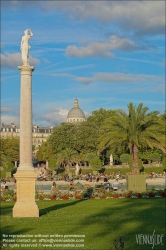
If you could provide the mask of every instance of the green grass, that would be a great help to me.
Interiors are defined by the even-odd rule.
[[[38,201],[37,204],[40,210],[40,218],[12,218],[12,209],[14,205],[14,202],[5,202],[1,204],[1,212],[2,216],[1,229],[1,238],[2,234],[15,235],[35,235],[43,234],[41,235],[53,235],[57,234],[64,235],[70,235],[77,234],[85,235],[85,241],[84,243],[85,247],[75,248],[53,248],[49,247],[39,248],[30,248],[33,249],[48,249],[58,250],[63,249],[70,250],[68,249],[91,250],[110,250],[110,248],[115,249],[113,245],[114,240],[122,237],[125,244],[124,250],[148,250],[152,249],[152,245],[140,245],[136,243],[136,234],[148,234],[152,235],[155,229],[155,233],[160,235],[163,234],[165,240],[165,199],[161,198],[159,199],[120,199],[86,200],[71,200],[63,201],[59,200],[51,201]],[[166,245],[161,245],[154,246],[154,250],[162,250],[166,249]],[[7,248],[4,250],[13,249],[25,249],[29,250],[30,249],[25,247],[23,248]],[[37,238],[37,242],[41,237]]]

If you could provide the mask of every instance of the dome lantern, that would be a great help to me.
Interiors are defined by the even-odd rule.
[[[78,100],[76,98],[74,101],[74,107],[77,108],[79,107],[78,102]]]

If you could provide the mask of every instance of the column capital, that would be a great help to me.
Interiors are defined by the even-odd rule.
[[[32,71],[33,72],[35,67],[34,66],[26,65],[27,66],[23,65],[22,66],[18,66],[18,68],[20,72],[21,75],[32,75]]]

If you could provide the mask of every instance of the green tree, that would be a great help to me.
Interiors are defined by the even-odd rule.
[[[78,153],[75,149],[71,148],[66,148],[60,152],[57,156],[57,162],[60,166],[61,163],[63,163],[67,173],[71,172],[70,171],[70,167],[72,166],[72,163],[77,162],[78,158]]]
[[[54,152],[53,152],[51,144],[50,145],[49,141],[47,141],[43,143],[39,148],[36,155],[38,160],[39,161],[43,161],[50,160],[51,158],[54,154]]]
[[[58,162],[58,156],[54,154],[54,156],[53,154],[48,163],[48,165],[49,169],[53,170],[59,167]]]
[[[102,108],[98,109],[100,110],[96,110],[92,112],[92,115],[87,118],[87,122],[89,122],[95,124],[96,124],[96,126],[100,127],[107,118],[108,118],[116,112],[113,110],[106,110]]]
[[[54,153],[59,153],[67,148],[75,148],[76,140],[76,132],[77,126],[74,125],[76,124],[68,123],[62,123],[61,125],[57,126],[53,129],[53,133],[50,136],[48,140],[48,142],[52,149]]]
[[[76,137],[75,144],[75,149],[80,153],[84,154],[84,155],[91,152],[97,153],[98,147],[98,135],[99,131],[98,127],[94,123],[86,121],[87,122],[80,123],[82,124],[77,125],[77,129],[75,139]]]
[[[111,116],[108,120],[107,119],[101,128],[102,132],[102,136],[100,138],[100,150],[107,147],[111,146],[116,147],[119,145],[129,149],[130,153],[132,157],[132,174],[139,174],[139,167],[138,162],[139,156],[138,158],[139,149],[142,145],[147,146],[151,148],[158,148],[164,152],[165,152],[164,135],[164,127],[165,125],[162,119],[159,118],[159,112],[155,111],[148,113],[146,112],[149,110],[147,107],[143,107],[143,105],[141,102],[136,108],[131,102],[128,106],[128,114],[122,110],[117,110],[116,114]]]
[[[89,162],[93,159],[97,157],[96,153],[92,152],[90,153],[88,153],[86,154],[84,159],[88,162]]]
[[[11,159],[11,161],[18,161],[19,159],[19,139],[15,138],[8,138],[6,139],[1,139],[1,150],[2,154],[3,154],[8,157],[7,158]]]
[[[19,139],[15,138],[8,138],[6,139],[1,139],[0,142],[1,146],[0,147],[0,165],[2,168],[3,169],[1,173],[1,177],[5,177],[5,173],[13,170],[15,161],[19,161]]]
[[[156,162],[161,161],[162,156],[163,155],[157,152],[153,152],[155,153],[152,153],[150,159],[153,161],[151,162]]]
[[[66,148],[71,148],[78,152],[78,162],[83,161],[84,161],[85,155],[88,153],[93,152],[97,155],[98,145],[98,129],[95,125],[94,123],[88,122],[84,122],[80,124],[63,123],[59,126],[55,127],[52,134],[49,138],[48,143],[51,147],[54,154],[58,154],[62,151],[68,149]]]

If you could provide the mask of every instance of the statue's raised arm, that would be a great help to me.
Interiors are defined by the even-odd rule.
[[[30,39],[33,35],[32,31],[29,29],[25,30],[24,33],[25,35],[22,37],[21,44],[20,48],[22,53],[22,57],[23,65],[29,65],[29,51],[30,47],[28,43]]]

